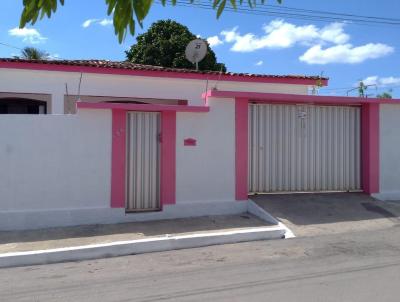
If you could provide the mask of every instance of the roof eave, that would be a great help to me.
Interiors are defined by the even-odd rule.
[[[162,70],[129,69],[123,68],[99,67],[61,64],[49,64],[38,62],[30,62],[0,61],[0,68],[15,69],[48,71],[69,72],[88,73],[121,75],[150,77],[169,78],[179,78],[181,79],[227,81],[242,82],[265,83],[287,84],[298,85],[317,85],[317,81],[325,87],[328,83],[328,79],[324,78],[320,80],[317,78],[304,78],[292,76],[277,76],[247,75],[212,74],[202,73]]]

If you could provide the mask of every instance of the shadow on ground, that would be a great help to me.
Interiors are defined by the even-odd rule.
[[[335,233],[359,230],[364,230],[370,228],[382,228],[400,224],[400,203],[396,202],[385,202],[379,201],[364,193],[301,193],[297,194],[270,194],[250,196],[250,198],[271,214],[289,226],[296,235],[311,235],[323,233]]]

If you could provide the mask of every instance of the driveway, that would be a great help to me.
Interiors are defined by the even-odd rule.
[[[250,198],[272,215],[288,226],[296,236],[311,236],[329,234],[334,234],[357,231],[362,231],[383,229],[389,227],[400,225],[400,202],[385,202],[379,201],[363,193],[302,193],[300,194],[270,194],[250,196]]]

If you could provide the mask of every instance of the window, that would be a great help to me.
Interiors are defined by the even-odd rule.
[[[29,99],[19,98],[0,98],[0,114],[47,114],[47,105],[45,101],[41,101]]]

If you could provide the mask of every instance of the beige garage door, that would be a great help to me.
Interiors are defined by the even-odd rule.
[[[360,107],[268,104],[250,104],[249,113],[249,172],[248,184],[250,193],[287,192],[349,191],[361,190],[360,177]]]

